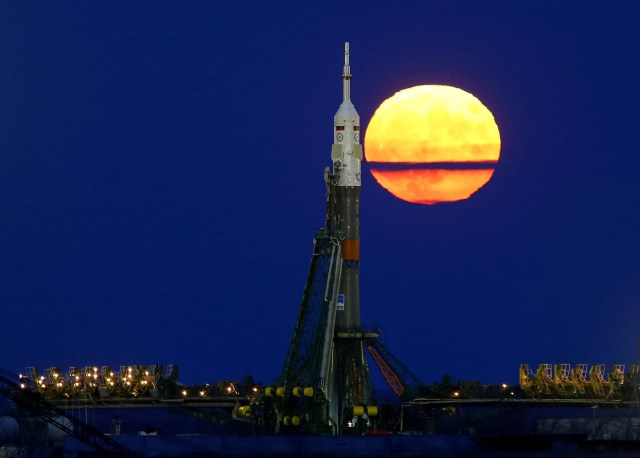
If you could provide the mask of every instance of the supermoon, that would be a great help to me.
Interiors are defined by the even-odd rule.
[[[501,142],[498,127],[491,112],[473,95],[458,88],[438,85],[425,85],[402,90],[382,103],[376,111],[367,128],[364,142],[365,156],[371,167],[371,172],[378,183],[396,197],[409,202],[421,204],[433,204],[467,199],[490,180],[500,155]]]

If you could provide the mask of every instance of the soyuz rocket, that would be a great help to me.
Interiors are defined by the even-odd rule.
[[[275,391],[271,386],[265,390],[265,398],[271,398],[280,425],[305,423],[310,430],[326,433],[328,428],[339,434],[356,432],[369,426],[371,417],[377,415],[375,397],[365,356],[365,341],[369,342],[378,334],[362,332],[360,312],[359,267],[360,258],[359,205],[361,186],[361,164],[363,157],[363,149],[360,143],[360,118],[350,98],[351,76],[349,57],[349,43],[345,43],[344,64],[342,75],[343,97],[333,121],[333,143],[331,149],[332,168],[325,167],[324,178],[327,189],[325,226],[316,232],[313,255],[296,325],[281,375],[276,383],[281,384]],[[302,386],[306,392],[302,397]]]
[[[351,76],[349,57],[349,42],[345,44],[344,66],[342,75],[343,87],[343,99],[334,117],[334,140],[331,151],[333,174],[325,177],[329,191],[328,199],[327,226],[334,237],[340,240],[342,264],[335,311],[333,342],[331,354],[331,371],[328,382],[329,416],[336,419],[341,431],[347,431],[355,422],[351,420],[364,414],[375,415],[375,397],[364,352],[365,334],[362,329],[360,313],[360,295],[359,282],[360,248],[359,206],[361,187],[361,164],[363,157],[363,149],[360,143],[360,118],[350,98]]]

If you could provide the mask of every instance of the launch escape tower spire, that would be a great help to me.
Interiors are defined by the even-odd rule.
[[[325,224],[316,234],[313,253],[296,324],[282,372],[276,381],[276,386],[267,388],[264,395],[263,421],[276,424],[276,430],[281,431],[283,427],[299,427],[310,432],[331,433],[359,433],[371,426],[371,418],[378,414],[365,353],[365,340],[375,339],[376,333],[363,333],[360,316],[359,271],[360,247],[359,222],[359,204],[363,150],[360,141],[360,118],[350,98],[351,76],[349,58],[349,44],[345,43],[343,82],[343,100],[334,118],[334,140],[331,151],[333,170],[327,167],[324,172],[327,194]]]

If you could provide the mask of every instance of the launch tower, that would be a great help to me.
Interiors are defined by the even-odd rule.
[[[277,432],[289,428],[299,428],[311,432],[344,434],[361,432],[371,427],[373,418],[377,415],[377,408],[364,351],[366,341],[374,340],[378,335],[362,331],[360,312],[359,272],[360,254],[359,205],[361,186],[361,166],[363,151],[360,141],[360,118],[350,98],[351,80],[349,43],[345,43],[343,75],[343,100],[334,118],[333,144],[331,150],[332,168],[327,167],[323,173],[327,189],[325,224],[316,234],[313,253],[295,328],[282,372],[275,385],[265,389],[262,420],[270,424],[275,423]]]

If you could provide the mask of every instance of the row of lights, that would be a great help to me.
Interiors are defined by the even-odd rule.
[[[34,368],[28,368],[26,375],[20,374],[20,379],[28,380],[35,384],[37,389],[44,394],[62,394],[68,397],[81,392],[87,388],[94,388],[105,387],[109,392],[121,388],[128,393],[136,395],[150,388],[154,388],[158,377],[158,371],[156,366],[121,366],[121,372],[114,373],[109,367],[104,366],[101,371],[96,367],[85,367],[84,372],[72,366],[67,375],[61,374],[58,368],[52,368],[45,370],[45,374],[39,376]],[[26,383],[21,383],[22,388],[26,387]]]
[[[222,394],[237,396],[242,394],[236,387],[234,383],[230,383],[222,389]],[[198,390],[197,393],[200,397],[204,397],[209,396],[209,391],[210,385],[206,384],[204,390],[202,389]],[[259,394],[260,390],[258,386],[253,386],[250,391],[250,394],[254,396]],[[185,388],[181,391],[182,397],[189,397],[193,389],[191,391]]]
[[[461,396],[461,392],[457,390],[452,392],[451,396],[455,398],[459,398]],[[502,390],[505,391],[509,389],[510,388],[508,384],[504,383],[502,383],[501,386]],[[512,396],[516,395],[514,391],[511,391],[508,393]]]

